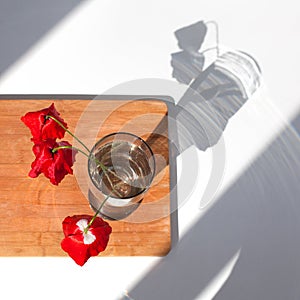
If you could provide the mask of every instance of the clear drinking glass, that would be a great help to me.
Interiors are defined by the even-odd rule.
[[[104,218],[117,220],[125,218],[137,208],[143,199],[146,192],[150,186],[155,173],[155,161],[152,150],[146,142],[141,138],[130,133],[118,132],[106,136],[98,141],[92,149],[88,162],[88,171],[90,179],[89,190],[89,201],[93,210],[97,211],[100,207],[103,201],[106,201],[100,211],[99,215]]]

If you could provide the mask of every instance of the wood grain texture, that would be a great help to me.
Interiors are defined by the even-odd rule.
[[[113,229],[108,247],[100,256],[127,256],[152,255],[159,256],[166,255],[170,249],[171,242],[170,229],[170,185],[168,159],[168,141],[167,130],[162,134],[156,132],[156,128],[161,127],[167,128],[167,107],[165,103],[156,99],[150,100],[77,100],[57,99],[53,100],[29,99],[0,100],[0,256],[67,256],[60,248],[60,243],[63,238],[61,221],[67,216],[77,214],[94,214],[88,204],[85,179],[80,170],[86,167],[86,158],[77,156],[74,167],[75,175],[68,175],[58,186],[54,186],[42,175],[34,179],[28,177],[31,163],[34,159],[30,131],[19,119],[28,111],[35,111],[47,107],[53,102],[63,118],[68,124],[70,130],[75,133],[90,147],[100,138],[112,132],[125,131],[138,135],[149,142],[156,143],[152,145],[159,167],[152,185],[145,197],[141,205],[133,214],[123,221],[108,221]],[[75,144],[71,136],[66,135],[64,139]]]

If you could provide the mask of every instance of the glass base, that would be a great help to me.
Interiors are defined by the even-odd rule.
[[[100,217],[104,219],[111,220],[121,220],[127,217],[137,209],[141,203],[143,199],[141,199],[141,200],[135,203],[126,204],[123,206],[113,206],[108,203],[109,202],[105,203],[98,215]],[[93,194],[91,190],[89,190],[88,194],[89,204],[90,202],[90,207],[96,212],[101,203],[97,197]],[[121,199],[118,201],[122,201]]]

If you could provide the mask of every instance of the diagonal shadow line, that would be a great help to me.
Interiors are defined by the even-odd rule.
[[[299,281],[300,275],[300,222],[299,218],[300,206],[299,196],[300,192],[300,143],[299,136],[293,128],[289,126],[282,131],[270,145],[226,192],[206,214],[193,227],[182,239],[175,248],[133,287],[129,294],[135,300],[161,299],[184,300],[195,299],[218,273],[237,251],[241,248],[241,256],[230,277],[214,299],[241,299],[245,300],[262,299],[299,299],[300,293]],[[300,133],[300,113],[292,124]]]
[[[79,0],[55,0],[51,1],[43,0],[29,0],[25,1],[19,0],[0,0],[0,39],[1,43],[0,58],[0,77],[4,72],[5,70],[19,58],[63,18],[79,4],[83,1]]]

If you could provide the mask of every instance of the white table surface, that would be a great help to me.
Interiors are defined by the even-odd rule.
[[[200,164],[198,183],[185,204],[179,211],[179,231],[181,240],[208,213],[212,211],[224,192],[230,189],[231,185],[268,146],[281,130],[298,114],[300,107],[299,77],[300,61],[299,55],[300,11],[297,0],[277,1],[266,0],[242,1],[235,0],[143,1],[132,0],[118,1],[83,1],[73,9],[33,43],[7,67],[3,69],[0,78],[0,94],[102,94],[125,82],[138,79],[151,78],[174,80],[171,76],[170,54],[179,51],[174,34],[175,30],[201,20],[216,20],[220,29],[220,43],[227,47],[244,50],[256,58],[262,69],[264,85],[230,121],[224,133],[224,140],[226,148],[226,168],[222,184],[210,206],[201,210],[199,206],[210,172],[211,149],[204,152],[192,149],[183,155],[196,155]],[[66,297],[73,299],[117,299],[127,290],[131,290],[153,268],[159,275],[159,267],[169,264],[164,258],[150,257],[139,257],[91,258],[82,269],[69,258],[48,258],[0,258],[1,295],[8,299],[26,298],[31,299],[59,299]],[[239,258],[246,254],[242,243],[219,268],[219,272],[210,276],[207,284],[201,283],[195,299],[211,299],[228,278],[235,264],[239,265]],[[2,20],[1,43],[17,37],[23,32],[17,30],[30,21],[26,14],[32,10],[39,15],[39,6],[34,8],[35,1],[28,1],[27,10],[19,9],[15,0],[15,10],[9,10],[10,16]],[[180,283],[186,290],[187,299],[192,299],[189,292],[189,279],[175,276],[172,286],[172,276],[167,280],[161,279],[161,285],[169,285],[170,290],[178,284],[178,279],[187,283]],[[146,287],[144,297],[140,296],[146,281],[137,290],[132,292],[132,299],[151,299]],[[207,265],[203,263],[203,268],[191,270],[190,277],[202,279]],[[299,299],[300,293],[296,288],[289,289],[290,299]],[[262,260],[261,268],[257,270],[258,277],[265,272],[273,277],[272,270],[266,271]],[[257,283],[249,282],[253,289],[261,290],[262,286]],[[265,299],[283,299],[271,297],[272,291],[265,291]],[[171,258],[180,261],[181,256],[176,254],[176,247]],[[240,297],[234,299],[252,299],[240,291]],[[205,244],[210,238],[209,234],[198,242]],[[239,288],[232,283],[228,288],[233,290]],[[286,281],[296,280],[292,274]],[[274,292],[278,282],[274,276]],[[0,60],[5,58],[4,53],[0,51]],[[213,260],[207,248],[207,258]],[[169,299],[177,299],[171,292]],[[292,234],[300,233],[297,227]],[[300,258],[300,252],[292,257]],[[229,291],[222,299],[228,299]],[[267,206],[271,203],[266,196]],[[288,178],[281,183],[288,184]],[[178,186],[179,197],[182,188]],[[244,273],[252,269],[248,266]],[[300,200],[294,195],[295,202]],[[149,280],[149,287],[154,283]],[[180,158],[178,171],[180,175]],[[293,247],[287,244],[286,248]]]

